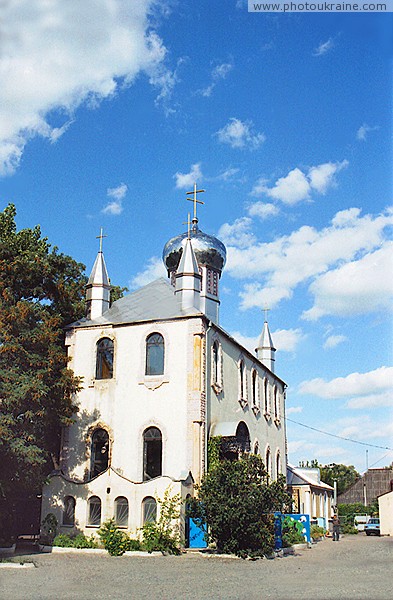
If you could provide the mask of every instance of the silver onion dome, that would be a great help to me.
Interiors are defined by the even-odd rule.
[[[221,272],[226,262],[226,249],[223,243],[215,237],[207,234],[200,230],[194,221],[190,232],[190,236],[192,243],[192,247],[199,265],[203,265],[208,266]],[[188,236],[187,231],[169,240],[166,244],[163,251],[163,261],[169,273],[176,271]]]

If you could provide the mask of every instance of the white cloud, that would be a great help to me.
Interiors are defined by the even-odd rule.
[[[257,217],[263,220],[275,216],[279,214],[279,210],[277,206],[271,203],[259,202],[255,202],[249,206],[247,210],[248,214],[252,217]]]
[[[216,178],[218,180],[228,181],[234,177],[238,172],[239,174],[239,168],[232,168],[230,167],[220,173],[219,174]]]
[[[252,220],[246,216],[238,219],[232,224],[225,223],[220,228],[217,237],[225,243],[223,244],[234,245],[240,248],[245,248],[255,243],[256,238],[250,231]]]
[[[382,393],[378,394],[372,394],[365,396],[361,396],[347,401],[346,407],[350,409],[364,409],[384,407],[393,407],[393,390],[387,390]]]
[[[362,141],[366,141],[368,133],[379,129],[379,126],[370,126],[365,123],[357,130],[356,136],[357,140]]]
[[[326,382],[323,378],[318,378],[302,382],[299,387],[299,392],[305,394],[310,394],[317,397],[330,399],[337,398],[344,398],[350,396],[363,396],[378,392],[382,390],[391,390],[393,382],[393,367],[383,366],[379,368],[365,373],[352,373],[344,377],[339,377]]]
[[[303,411],[303,407],[301,406],[297,406],[295,407],[287,407],[285,411],[287,415],[292,414],[300,413]]]
[[[114,188],[107,188],[107,197],[112,198],[102,210],[101,212],[105,214],[118,215],[123,212],[123,200],[128,190],[128,186],[123,183],[118,186]]]
[[[314,295],[314,304],[312,308],[303,312],[302,318],[312,321],[326,315],[348,316],[392,309],[393,305],[393,279],[387,275],[392,272],[393,260],[393,242],[385,242],[380,249],[370,253],[357,260],[345,264],[318,277],[310,286],[309,291]]]
[[[243,122],[236,118],[231,118],[225,126],[217,132],[218,140],[222,143],[228,144],[233,148],[248,148],[252,150],[256,149],[264,142],[266,138],[264,134],[253,131],[253,123],[250,121]]]
[[[76,0],[42,2],[20,1],[2,3],[2,26],[7,35],[2,35],[2,57],[0,61],[0,123],[0,174],[12,174],[18,166],[25,146],[32,137],[41,136],[53,141],[59,138],[70,124],[77,108],[82,104],[96,104],[104,98],[109,98],[117,92],[119,85],[130,85],[141,71],[151,75],[163,62],[166,51],[159,37],[149,29],[149,14],[153,1],[130,2],[97,0],[93,3]]]
[[[327,338],[323,346],[326,349],[334,348],[341,343],[342,343],[348,340],[346,336],[339,334],[335,335],[332,335]]]
[[[210,97],[214,89],[219,81],[225,79],[229,73],[233,68],[233,63],[222,63],[213,68],[211,73],[211,77],[212,81],[208,86],[197,91],[201,95],[205,97]]]
[[[330,162],[310,167],[306,173],[297,167],[292,170],[284,177],[279,178],[275,183],[273,187],[268,188],[266,179],[260,177],[255,184],[251,192],[251,196],[259,196],[264,194],[276,200],[279,200],[288,205],[293,205],[301,201],[309,200],[313,191],[321,194],[325,194],[329,188],[335,185],[334,175],[349,165],[347,160],[335,163]]]
[[[315,56],[320,56],[325,54],[329,51],[334,47],[334,41],[332,37],[331,37],[325,42],[321,42],[318,47],[314,49],[313,54]]]
[[[297,349],[298,345],[304,340],[306,336],[305,336],[300,328],[295,329],[282,329],[272,332],[272,337],[275,347],[278,351],[293,352]]]
[[[200,181],[203,179],[201,168],[201,163],[196,163],[191,166],[190,172],[185,174],[178,172],[174,175],[176,182],[176,189],[183,189],[188,188],[192,189],[195,182]]]
[[[307,226],[303,226],[288,235],[279,237],[270,242],[256,243],[248,247],[228,244],[226,273],[238,279],[253,280],[246,282],[240,295],[242,299],[241,308],[261,307],[266,304],[273,308],[281,300],[291,298],[295,288],[300,284],[311,280],[310,292],[315,296],[316,304],[311,313],[305,314],[305,318],[316,318],[331,311],[335,314],[345,314],[352,305],[351,314],[367,308],[367,299],[372,299],[373,303],[368,305],[368,310],[379,309],[386,306],[390,291],[389,279],[381,273],[389,271],[384,229],[393,224],[393,212],[375,216],[369,215],[362,216],[357,208],[338,212],[329,226],[320,230]],[[347,262],[351,268],[351,273],[344,273],[351,277],[346,281],[339,277]],[[351,261],[361,261],[356,266],[354,275]],[[330,292],[328,286],[331,282],[334,286]],[[362,276],[367,276],[366,282],[362,283]],[[339,305],[335,307],[336,296]],[[352,291],[352,275],[354,278]],[[331,273],[335,274],[329,279]]]
[[[255,350],[258,345],[258,342],[259,336],[245,336],[240,333],[241,332],[235,331],[231,332],[231,336],[238,342],[247,349],[253,354],[255,354]]]
[[[129,285],[130,289],[135,289],[143,286],[161,277],[166,277],[167,275],[162,259],[158,257],[153,257],[148,260],[146,268],[142,271],[138,273],[131,281]]]

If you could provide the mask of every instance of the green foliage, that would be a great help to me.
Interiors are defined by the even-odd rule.
[[[105,548],[111,556],[120,556],[129,550],[130,540],[128,534],[118,529],[113,518],[103,524],[98,532],[98,534]]]
[[[87,537],[81,533],[73,537],[67,534],[59,534],[54,538],[53,542],[53,546],[62,547],[71,547],[80,549],[85,548],[97,548],[98,545],[96,540],[93,535]]]
[[[367,511],[367,507],[361,503],[357,502],[358,503],[344,504],[338,504],[338,512],[339,516],[353,516],[359,514],[369,514]]]
[[[127,287],[113,286],[111,286],[110,293],[110,303],[111,305],[117,300],[123,297],[124,293],[129,291]]]
[[[282,543],[284,548],[287,548],[295,544],[304,543],[305,543],[305,540],[303,535],[296,529],[291,528],[284,532],[283,530],[282,539]]]
[[[23,497],[28,489],[39,490],[44,476],[50,468],[57,468],[61,425],[70,424],[76,409],[72,399],[80,384],[67,367],[67,359],[64,344],[64,326],[84,314],[84,287],[86,280],[83,274],[84,266],[58,251],[56,247],[52,248],[46,238],[42,238],[40,228],[17,230],[15,222],[16,209],[10,204],[0,215],[0,449],[2,460],[0,479],[0,514],[5,514],[5,507],[11,507],[16,497]]]
[[[180,515],[181,498],[179,494],[172,496],[170,494],[170,487],[165,491],[163,499],[156,498],[160,508],[157,521],[149,521],[144,524],[142,528],[142,545],[145,550],[150,553],[154,551],[178,555],[181,550],[180,537],[178,523]]]
[[[290,505],[290,498],[285,491],[285,477],[280,476],[278,480],[270,482],[268,474],[260,456],[247,454],[237,461],[220,460],[204,476],[198,490],[198,498],[190,499],[188,511],[191,517],[200,524],[208,527],[207,540],[215,543],[219,553],[234,553],[241,557],[252,556],[270,555],[274,547],[273,512],[278,511],[286,512]]]
[[[313,540],[317,540],[321,538],[326,534],[326,530],[324,528],[314,524],[315,525],[311,525],[310,532],[311,537]]]
[[[344,523],[340,528],[341,532],[345,534],[358,534],[358,529],[353,525],[351,521]]]
[[[219,465],[220,459],[220,451],[222,436],[212,436],[208,441],[208,469],[210,470],[215,468]]]

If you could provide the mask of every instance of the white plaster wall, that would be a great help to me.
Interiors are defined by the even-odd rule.
[[[63,465],[71,477],[83,480],[90,467],[89,455],[88,432],[90,428],[100,423],[108,428],[113,441],[111,449],[111,465],[127,478],[138,482],[142,481],[143,457],[143,431],[150,426],[156,426],[161,430],[163,438],[163,475],[184,480],[192,466],[192,445],[188,439],[191,435],[187,420],[188,384],[193,368],[193,341],[195,330],[200,328],[200,319],[184,319],[152,324],[141,324],[113,327],[77,329],[68,341],[71,360],[70,366],[77,376],[83,376],[83,388],[78,395],[80,409],[76,424],[71,427],[69,433],[68,465]],[[152,332],[161,332],[165,341],[165,371],[163,376],[145,377],[145,339]],[[95,380],[96,342],[104,336],[114,340],[114,379]]]
[[[206,362],[207,378],[207,390],[206,388],[208,429],[214,436],[219,422],[245,422],[250,432],[251,451],[253,451],[255,442],[258,441],[260,455],[265,460],[267,447],[270,447],[272,467],[272,477],[276,479],[276,460],[277,452],[280,452],[281,473],[286,475],[286,450],[284,386],[281,380],[261,364],[257,358],[253,359],[241,346],[211,326],[208,332],[207,341],[207,358]],[[218,340],[221,346],[222,366],[222,391],[217,394],[212,384],[212,348],[214,340]],[[239,402],[239,370],[238,366],[240,359],[244,360],[246,368],[246,398],[247,402],[243,407]],[[252,406],[251,374],[252,369],[256,369],[258,376],[259,402],[260,412],[253,411]],[[268,387],[270,398],[270,413],[264,416],[263,395],[263,380],[266,376],[268,380]],[[275,384],[277,387],[280,411],[280,417],[277,422],[274,417],[273,390]]]
[[[380,519],[380,531],[381,535],[386,535],[393,536],[393,491],[379,497],[378,499]]]

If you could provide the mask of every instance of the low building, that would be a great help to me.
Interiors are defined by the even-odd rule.
[[[393,467],[386,467],[384,468],[368,469],[363,476],[354,483],[344,492],[339,495],[337,499],[337,504],[346,504],[361,503],[366,506],[372,503],[381,495],[393,490]]]
[[[287,465],[287,479],[288,491],[293,500],[293,513],[309,514],[310,521],[328,529],[329,520],[333,514],[334,494],[334,488],[321,481],[319,468],[307,468],[295,467]]]
[[[393,490],[378,497],[379,512],[380,522],[380,531],[381,535],[386,535],[393,536]]]

